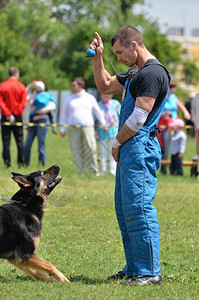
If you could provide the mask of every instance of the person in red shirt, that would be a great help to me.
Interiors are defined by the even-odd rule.
[[[10,146],[11,132],[13,132],[16,142],[18,151],[18,155],[17,160],[19,166],[24,164],[24,151],[23,130],[22,117],[23,111],[26,105],[27,99],[27,93],[25,85],[19,81],[20,72],[18,68],[13,66],[9,70],[9,79],[5,81],[0,84],[0,106],[2,118],[1,119],[1,127],[3,147],[3,159],[7,167],[10,167],[11,165]],[[21,122],[20,126],[15,125],[16,122]]]

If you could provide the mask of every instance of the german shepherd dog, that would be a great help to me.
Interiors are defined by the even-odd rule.
[[[57,270],[55,266],[35,255],[34,252],[39,243],[42,225],[43,209],[47,202],[48,196],[57,185],[61,182],[62,178],[58,176],[60,169],[58,165],[54,165],[44,171],[38,171],[25,175],[12,172],[13,177],[12,178],[20,187],[19,191],[12,196],[12,204],[5,204],[0,207],[0,257],[8,260],[12,264],[30,276],[37,280],[51,281],[54,279],[44,275],[45,272],[52,276],[61,282],[70,282],[61,272]]]

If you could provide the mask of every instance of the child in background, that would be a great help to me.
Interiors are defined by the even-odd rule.
[[[56,101],[52,95],[48,92],[45,91],[45,86],[44,82],[40,81],[35,81],[34,84],[35,93],[33,102],[31,105],[31,112],[29,116],[30,122],[34,120],[39,120],[37,119],[44,117],[41,115],[47,114],[49,118],[52,128],[53,133],[57,134],[57,130],[54,123],[53,116],[51,112],[56,110],[56,105],[57,107]]]
[[[170,149],[171,153],[171,157],[170,174],[173,175],[177,175],[184,176],[182,165],[182,160],[184,155],[186,144],[186,135],[184,131],[184,121],[178,118],[176,119],[175,119],[170,123],[170,127],[174,130],[174,133],[171,139]]]

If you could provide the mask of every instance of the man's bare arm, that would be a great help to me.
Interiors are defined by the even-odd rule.
[[[135,107],[138,107],[144,110],[149,113],[150,113],[154,105],[155,101],[155,99],[151,97],[139,97],[136,99],[136,103]],[[116,139],[117,137],[118,142],[122,144],[123,143],[136,134],[137,133],[132,130],[124,123],[124,124],[121,129],[118,133]]]
[[[155,101],[155,99],[151,97],[138,97],[136,100],[136,107],[140,108],[144,110],[149,113],[150,113],[154,105]],[[128,140],[136,134],[136,132],[132,130],[124,123],[124,124],[118,133],[116,137],[116,140],[121,144],[122,144]],[[113,146],[112,151],[112,155],[115,161],[119,164],[118,156],[119,156],[120,149],[119,147],[115,148]]]
[[[95,32],[96,37],[90,45],[90,49],[96,50],[96,54],[93,58],[93,70],[95,81],[97,88],[100,93],[122,93],[123,87],[118,81],[116,77],[117,76],[111,76],[107,71],[105,68],[102,56],[103,48],[104,50],[103,43],[101,39],[101,38],[97,32]]]

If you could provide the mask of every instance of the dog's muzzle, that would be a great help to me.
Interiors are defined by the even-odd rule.
[[[62,178],[63,177],[59,176],[57,177],[53,180],[54,181],[50,183],[48,187],[51,192],[53,188],[54,189],[56,185],[60,183],[62,179]]]

